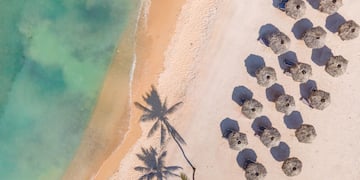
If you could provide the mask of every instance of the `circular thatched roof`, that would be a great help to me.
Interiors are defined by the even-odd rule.
[[[290,95],[285,94],[280,96],[279,96],[275,102],[275,104],[276,110],[287,115],[289,115],[291,112],[295,110],[295,101],[294,97]]]
[[[338,33],[339,37],[343,40],[349,40],[357,38],[359,35],[360,27],[357,23],[352,20],[350,20],[339,26]]]
[[[314,126],[307,124],[302,124],[295,132],[295,134],[299,142],[304,143],[311,143],[316,137],[317,135]]]
[[[332,14],[338,11],[339,8],[343,5],[342,0],[320,0],[319,8],[318,9],[322,12],[329,14]]]
[[[228,142],[231,149],[240,151],[246,147],[248,143],[247,137],[246,134],[235,131],[233,131],[229,134],[228,138]]]
[[[283,163],[282,168],[283,172],[288,176],[295,176],[301,173],[302,167],[302,163],[299,159],[295,157],[293,157],[286,159]]]
[[[328,62],[327,63],[325,69],[325,71],[329,74],[334,77],[336,77],[340,76],[345,73],[347,68],[348,62],[344,57],[340,56],[332,56]]]
[[[325,39],[327,34],[325,30],[321,27],[319,26],[308,29],[305,33],[304,32],[303,39],[307,47],[315,49],[318,48],[322,48],[325,44]]]
[[[261,134],[260,135],[260,139],[263,144],[267,147],[269,148],[274,147],[279,145],[281,139],[281,135],[277,129],[273,127],[268,127],[270,128],[265,128]]]
[[[288,36],[281,32],[275,32],[268,34],[266,37],[266,39],[268,43],[268,45],[272,50],[275,54],[281,54],[287,52],[290,46],[290,39]]]
[[[312,75],[312,69],[310,65],[305,63],[296,63],[295,65],[290,68],[290,72],[294,81],[299,82],[305,82],[309,80],[309,79]]]
[[[277,80],[276,73],[274,69],[275,68],[269,67],[260,67],[256,72],[257,83],[262,86],[265,87],[269,87],[274,84]]]
[[[315,90],[311,92],[309,99],[310,106],[316,109],[320,110],[324,110],[331,102],[330,98],[330,94],[327,92],[320,90]]]
[[[285,10],[286,14],[294,19],[298,19],[304,16],[306,10],[306,6],[304,1],[302,0],[289,0],[285,5]]]
[[[248,118],[251,119],[255,118],[261,114],[263,107],[263,105],[258,101],[254,99],[250,99],[252,100],[246,100],[243,105],[241,110],[244,115]]]
[[[262,164],[258,163],[254,162],[256,163],[252,163],[248,164],[245,170],[245,176],[247,180],[262,180],[266,177],[267,173],[266,169]]]

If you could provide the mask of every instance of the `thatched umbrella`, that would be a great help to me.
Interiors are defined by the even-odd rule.
[[[322,48],[325,44],[325,39],[327,34],[325,30],[321,27],[319,26],[308,29],[305,33],[304,32],[303,39],[307,47],[315,49],[318,48]]]
[[[305,14],[306,8],[305,2],[302,0],[289,0],[285,5],[285,11],[287,15],[295,19],[299,19],[300,18]]]
[[[357,38],[359,35],[360,27],[357,23],[352,20],[350,20],[339,26],[338,33],[339,37],[343,40],[349,40]]]
[[[312,75],[312,69],[310,65],[305,63],[296,63],[295,65],[289,68],[289,70],[291,74],[294,81],[299,82],[305,82],[309,80],[309,79]]]
[[[314,126],[307,124],[302,124],[295,132],[295,134],[299,142],[304,143],[311,143],[316,137],[317,135]]]
[[[283,172],[288,176],[295,176],[301,173],[302,167],[302,163],[299,159],[295,157],[293,157],[286,159],[283,163],[282,168]]]
[[[319,8],[318,9],[322,12],[329,14],[332,14],[338,11],[339,8],[343,5],[342,0],[320,0]]]
[[[249,162],[251,163],[247,164],[245,171],[245,176],[247,180],[260,180],[264,179],[267,174],[266,168],[260,163],[254,162]]]
[[[242,112],[247,118],[252,119],[260,115],[262,111],[263,107],[263,105],[258,101],[254,99],[250,99],[245,101],[242,107]]]
[[[283,94],[276,99],[275,104],[276,110],[287,115],[288,115],[293,111],[295,110],[295,100],[293,96],[285,94]]]
[[[233,131],[229,134],[228,139],[228,141],[230,148],[234,150],[238,150],[240,151],[246,147],[248,143],[247,137],[246,134],[238,132],[239,131]]]
[[[330,98],[330,94],[327,92],[320,90],[316,90],[312,91],[309,97],[309,102],[310,106],[314,108],[319,110],[323,110],[329,105],[331,101]]]
[[[279,145],[281,137],[281,135],[277,129],[273,127],[269,127],[265,128],[261,128],[264,130],[260,133],[260,139],[263,144],[267,147],[269,148],[274,147]]]
[[[256,72],[257,83],[262,86],[265,87],[269,87],[274,84],[277,80],[276,73],[274,69],[275,68],[269,67],[260,67]]]
[[[268,34],[266,37],[266,39],[268,43],[268,45],[272,50],[275,54],[281,54],[287,52],[290,46],[290,39],[288,36],[281,32],[275,32]]]
[[[329,74],[334,77],[337,77],[345,73],[347,68],[348,62],[343,56],[332,56],[328,62],[327,63],[325,69],[325,71]]]

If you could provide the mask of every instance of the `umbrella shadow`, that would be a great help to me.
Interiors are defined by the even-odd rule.
[[[311,58],[313,62],[319,66],[324,66],[328,61],[333,54],[331,49],[326,46],[323,47],[318,49],[313,49],[312,52]]]
[[[229,133],[232,131],[240,131],[240,128],[237,121],[229,118],[225,118],[225,119],[221,121],[220,126],[220,128],[222,135],[223,138],[228,138]]]
[[[312,91],[317,89],[317,85],[315,81],[313,80],[308,80],[307,82],[303,83],[302,83],[299,85],[300,89],[301,98],[306,99],[308,99]]]
[[[271,24],[266,24],[260,27],[258,40],[263,42],[267,47],[269,43],[267,41],[265,37],[269,34],[273,33],[274,32],[279,32],[279,29],[273,25]]]
[[[274,147],[272,147],[270,151],[272,155],[275,160],[280,162],[286,160],[288,157],[289,159],[290,151],[290,147],[284,142],[280,142],[278,146]]]
[[[292,28],[292,31],[296,39],[300,40],[301,38],[302,40],[303,35],[305,32],[307,30],[313,27],[313,23],[308,19],[306,18],[302,18],[304,19],[301,19],[294,24]]]
[[[278,8],[279,4],[281,1],[282,0],[273,0],[272,5],[274,6],[272,7]]]
[[[251,126],[255,133],[255,135],[257,135],[261,134],[261,132],[265,129],[263,128],[267,128],[272,127],[272,124],[270,120],[267,116],[263,116],[255,118]]]
[[[246,87],[244,86],[238,86],[234,88],[232,95],[232,100],[238,104],[238,105],[242,106],[245,100],[249,100],[252,99],[253,95],[252,91]]]
[[[326,18],[326,22],[325,26],[330,32],[335,33],[338,31],[339,26],[346,22],[345,18],[339,14],[337,13],[333,13],[335,14],[330,15]]]
[[[312,8],[317,9],[318,9],[320,4],[320,0],[307,0],[309,4],[310,4]]]
[[[296,63],[298,63],[298,59],[296,53],[292,51],[289,51],[285,53],[278,56],[278,61],[281,69],[286,70],[290,67],[290,65],[286,63],[285,64],[285,60],[295,64]]]
[[[249,161],[256,162],[257,158],[257,156],[254,150],[250,149],[246,148],[248,149],[245,149],[239,152],[237,156],[237,160],[236,158],[238,164],[241,168],[245,169]]]
[[[247,71],[250,76],[255,77],[256,71],[260,68],[265,66],[265,62],[263,58],[260,56],[252,54],[251,54],[244,60]]]
[[[284,94],[285,94],[285,90],[284,90],[283,86],[277,83],[275,83],[275,84],[266,89],[266,95],[267,99],[271,102],[275,102],[278,97]]]
[[[283,119],[285,124],[288,129],[296,129],[300,127],[303,123],[303,119],[300,112],[296,111],[294,111],[289,115],[285,115]]]

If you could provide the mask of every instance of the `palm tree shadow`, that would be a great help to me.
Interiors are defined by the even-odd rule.
[[[148,106],[147,107],[137,102],[135,102],[135,106],[144,112],[140,119],[143,122],[156,120],[154,121],[156,121],[150,130],[147,137],[151,137],[159,128],[161,128],[160,133],[160,145],[162,146],[164,145],[167,133],[169,133],[171,136],[182,144],[186,144],[185,141],[180,135],[175,128],[171,125],[167,116],[171,114],[177,110],[182,103],[183,102],[179,102],[169,108],[168,109],[167,103],[167,99],[163,103],[161,100],[158,92],[154,86],[151,86],[151,91],[144,96],[143,95],[143,100],[145,101]]]
[[[148,149],[141,148],[142,150],[142,154],[136,154],[139,160],[143,162],[145,166],[138,166],[134,168],[135,170],[140,172],[144,174],[139,179],[139,180],[143,180],[155,178],[160,179],[165,179],[168,177],[172,176],[176,177],[180,177],[179,175],[174,173],[174,171],[180,170],[183,168],[179,166],[165,166],[165,161],[164,159],[168,153],[165,151],[158,153],[156,149],[152,147],[151,147]]]
[[[178,146],[182,153],[182,154],[187,162],[193,170],[193,178],[194,180],[196,168],[194,166],[190,161],[186,155],[182,146],[183,145],[187,145],[185,141],[173,126],[170,124],[168,116],[176,111],[182,104],[182,102],[179,102],[169,107],[168,108],[166,97],[163,103],[158,92],[152,84],[151,91],[144,96],[143,95],[143,100],[146,102],[147,106],[145,106],[137,102],[134,103],[136,107],[143,111],[143,115],[141,116],[140,120],[144,122],[149,121],[156,121],[149,131],[148,137],[151,137],[160,127],[160,144],[162,147],[165,143],[166,135],[169,134]]]

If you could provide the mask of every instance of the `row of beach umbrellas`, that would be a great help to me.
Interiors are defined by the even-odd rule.
[[[284,72],[291,77],[296,82],[305,83],[312,77],[312,69],[310,64],[299,62],[294,62],[286,58],[284,61],[287,67]],[[267,34],[262,41],[276,54],[282,55],[289,50],[291,41],[289,37],[284,33],[280,31],[275,31]],[[302,39],[308,48],[316,49],[324,47],[327,33],[322,27],[318,26],[307,29],[302,35]],[[283,10],[289,16],[294,19],[298,19],[305,15],[306,9],[306,3],[302,0],[282,0],[279,5],[279,9]],[[317,89],[311,89],[309,95],[306,100],[309,106],[314,109],[323,110],[330,105],[330,93]],[[337,77],[343,75],[346,71],[349,61],[339,54],[338,56],[331,56],[326,63],[325,70],[330,76]],[[263,145],[269,148],[279,146],[281,139],[281,134],[275,127],[269,126],[260,127],[259,138]],[[256,70],[255,75],[257,82],[260,86],[268,88],[276,83],[277,77],[275,69],[264,65]],[[241,112],[246,118],[251,119],[258,117],[262,114],[263,106],[258,100],[251,98],[249,99],[241,99]],[[258,162],[247,160],[244,167],[246,180],[259,180],[264,179],[267,173],[265,166]],[[340,25],[337,32],[341,40],[349,40],[357,38],[359,35],[360,26],[352,20],[349,20]],[[296,109],[294,97],[288,94],[283,94],[278,96],[274,102],[276,111],[289,115]],[[234,150],[241,151],[247,147],[248,143],[247,135],[236,130],[230,129],[227,137],[230,148]],[[314,126],[309,124],[301,124],[295,131],[295,136],[300,143],[311,143],[317,136]],[[302,167],[302,161],[295,157],[291,157],[284,160],[281,168],[287,176],[295,176],[301,173]],[[321,12],[329,14],[334,14],[343,4],[342,0],[319,0],[319,6],[316,8]]]

